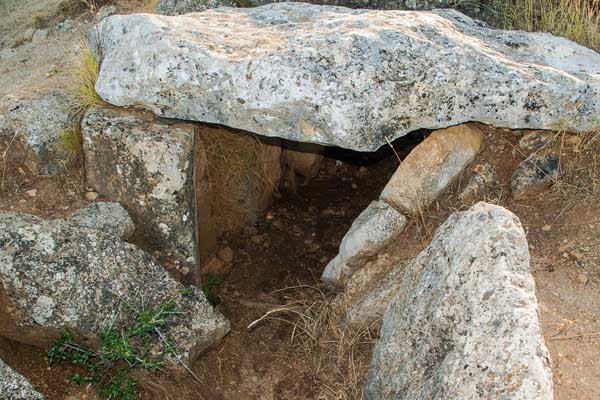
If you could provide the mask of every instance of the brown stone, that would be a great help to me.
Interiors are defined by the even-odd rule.
[[[464,124],[445,129],[434,131],[406,157],[385,187],[382,192],[380,198],[400,210],[410,213],[416,213],[430,205],[438,196],[464,169],[474,158],[481,146],[482,140],[482,131],[478,124]]]

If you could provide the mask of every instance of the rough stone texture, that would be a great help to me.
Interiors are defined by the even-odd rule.
[[[367,326],[368,324],[380,322],[385,312],[400,288],[405,269],[410,260],[401,260],[393,251],[379,256],[376,261],[367,263],[362,269],[356,271],[349,280],[344,291],[336,297],[335,302],[338,311],[349,324],[357,326]]]
[[[549,143],[551,143],[556,134],[552,132],[542,131],[534,131],[525,133],[519,141],[519,147],[523,150],[530,152],[536,151],[544,147]]]
[[[73,123],[69,105],[70,101],[64,92],[54,91],[37,98],[20,98],[8,95],[0,99],[0,150],[4,151],[5,147],[10,144],[10,148],[8,152],[10,164],[19,165],[32,173],[42,173],[55,172],[57,168],[57,159],[64,157],[58,144],[60,139],[60,131],[71,127]]]
[[[131,237],[135,230],[135,226],[128,212],[119,203],[103,202],[95,202],[77,211],[70,219],[70,221],[82,227],[99,230],[106,233],[120,238],[125,240]]]
[[[173,341],[184,359],[191,361],[202,351],[222,338],[229,331],[229,325],[225,318],[212,308],[200,290],[193,288],[190,297],[181,295],[182,287],[149,255],[131,244],[99,231],[81,227],[72,222],[61,220],[46,221],[32,216],[9,213],[0,215],[0,300],[0,335],[28,344],[47,346],[56,338],[60,329],[67,328],[85,337],[94,337],[115,318],[117,326],[134,318],[131,308],[156,307],[172,299],[180,312],[164,330],[164,335]]]
[[[362,268],[369,259],[375,257],[381,250],[387,246],[403,231],[406,224],[406,219],[402,214],[386,203],[381,201],[373,201],[355,220],[341,242],[338,255],[327,265],[321,277],[322,281],[332,288],[342,288],[357,269]]]
[[[498,183],[498,178],[494,167],[488,163],[477,164],[473,169],[474,173],[471,177],[466,187],[461,193],[459,197],[465,204],[473,201],[478,197],[484,194],[488,191],[495,185]]]
[[[484,203],[478,203],[467,211],[453,214],[438,230],[431,244],[407,268],[402,280],[401,289],[385,314],[380,339],[376,346],[365,388],[365,399],[530,399],[543,400],[552,399],[552,377],[549,354],[544,342],[539,321],[534,281],[530,273],[530,260],[524,231],[516,216],[503,208]]]
[[[203,11],[214,8],[223,7],[235,7],[239,5],[235,0],[160,0],[156,7],[156,11],[161,14],[168,15],[176,15]]]
[[[28,381],[23,376],[16,372],[2,360],[0,358],[0,398],[8,400],[43,400],[46,398],[34,389]]]
[[[388,9],[431,10],[437,8],[457,8],[471,15],[487,15],[486,7],[482,7],[477,1],[451,0],[306,0],[305,3],[309,3],[323,5],[329,5],[365,9]],[[208,9],[227,6],[248,7],[253,7],[260,6],[272,3],[287,2],[287,0],[175,0],[160,0],[157,6],[157,11],[162,14],[169,15],[175,15],[193,12],[203,11]]]
[[[104,57],[96,88],[102,98],[117,106],[141,105],[160,116],[222,124],[268,136],[277,136],[296,141],[335,145],[360,151],[374,150],[394,139],[419,128],[436,129],[474,121],[510,128],[553,128],[560,120],[572,131],[589,129],[598,124],[592,117],[600,113],[600,54],[565,39],[546,34],[493,30],[453,10],[419,11],[373,11],[295,3],[278,3],[256,8],[223,8],[173,17],[145,14],[108,17],[99,24],[98,33]]]
[[[513,174],[511,180],[511,192],[514,199],[519,200],[537,195],[550,187],[555,180],[559,177],[560,171],[560,155],[553,151],[542,151],[533,154],[521,163],[517,169]]]
[[[425,208],[435,200],[438,196],[464,169],[474,158],[481,146],[482,136],[480,128],[474,124],[465,124],[434,132],[410,152],[382,191],[380,198],[401,210],[411,213],[417,213]]]
[[[196,257],[194,189],[193,181],[194,129],[191,125],[160,121],[149,114],[111,108],[97,108],[89,108],[82,121],[82,133],[86,160],[85,164],[87,183],[108,200],[119,202],[128,210],[144,239],[155,249],[170,252],[177,257],[194,263]]]

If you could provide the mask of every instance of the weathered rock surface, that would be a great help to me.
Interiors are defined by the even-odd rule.
[[[151,110],[159,116],[217,123],[269,136],[277,136],[296,141],[335,145],[362,151],[374,150],[392,140],[420,128],[437,129],[472,121],[510,128],[552,128],[560,121],[567,121],[567,129],[575,131],[589,129],[598,124],[592,117],[600,113],[600,54],[565,39],[546,34],[493,30],[453,10],[419,11],[373,11],[295,3],[279,3],[256,8],[223,8],[173,17],[145,14],[108,17],[100,23],[98,29],[104,57],[96,88],[102,99],[119,106],[138,105]]]
[[[395,9],[424,10],[431,10],[437,8],[458,8],[472,15],[485,14],[485,7],[482,7],[476,2],[445,0],[306,0],[305,3],[337,6],[366,9],[384,9],[388,10]],[[208,9],[227,6],[248,7],[253,7],[260,6],[272,3],[287,2],[287,0],[179,0],[160,0],[157,6],[157,11],[162,14],[167,15],[175,15],[193,12],[204,11]]]
[[[338,254],[326,267],[321,277],[322,281],[332,288],[342,288],[355,271],[364,266],[369,259],[375,257],[380,251],[391,243],[403,231],[406,224],[406,218],[387,203],[380,201],[373,201],[356,219],[342,240]]]
[[[43,400],[46,398],[34,389],[28,381],[21,375],[8,366],[4,361],[0,359],[0,398],[8,400]]]
[[[366,326],[372,323],[377,323],[381,321],[385,312],[396,295],[402,283],[402,278],[406,267],[410,261],[398,258],[393,251],[388,254],[380,255],[376,261],[367,263],[363,268],[356,271],[349,280],[343,293],[339,294],[335,300],[337,310],[349,324],[357,326]]]
[[[8,95],[0,99],[0,149],[3,153],[5,148],[10,145],[7,162],[12,165],[18,165],[32,173],[41,173],[54,172],[57,168],[56,159],[61,157],[61,150],[59,144],[61,131],[72,127],[72,115],[69,98],[62,92],[54,91],[37,98],[20,98]]]
[[[223,7],[235,7],[240,5],[236,0],[160,0],[156,7],[156,11],[161,14],[168,15],[176,15],[203,11],[214,8]]]
[[[194,164],[194,129],[191,125],[158,120],[149,114],[111,108],[97,108],[88,109],[82,121],[82,132],[84,149],[86,157],[86,175],[88,184],[106,199],[120,203],[128,210],[146,241],[155,249],[169,252],[182,259],[192,262],[196,259],[194,188],[193,168]]]
[[[403,161],[383,190],[380,197],[384,201],[388,202],[398,209],[410,213],[417,213],[421,211],[434,201],[438,196],[464,169],[474,158],[480,148],[482,140],[482,131],[476,124],[465,124],[441,130],[435,131],[416,147],[410,153]]]
[[[519,141],[519,147],[523,150],[530,152],[533,152],[539,150],[547,145],[552,142],[553,138],[556,134],[552,132],[542,131],[532,131],[524,134],[523,136]]]
[[[190,296],[184,296],[181,292],[182,287],[147,253],[115,237],[99,231],[81,227],[72,222],[61,220],[44,220],[31,216],[8,213],[0,215],[0,297],[1,335],[28,344],[47,346],[56,338],[60,329],[66,328],[86,337],[94,337],[115,319],[117,325],[132,320],[135,312],[130,308],[157,307],[173,299],[179,312],[164,330],[164,335],[172,340],[185,360],[191,361],[202,351],[222,338],[229,331],[229,325],[223,316],[212,308],[200,290],[193,288]]]
[[[79,210],[71,216],[70,221],[82,227],[99,230],[106,233],[120,238],[125,240],[131,237],[135,230],[135,226],[128,212],[119,203],[103,202],[95,202]]]
[[[467,185],[460,195],[460,199],[465,203],[473,202],[478,196],[484,195],[488,191],[489,191],[498,183],[498,179],[496,171],[494,167],[488,163],[477,164],[473,169],[474,173],[471,177]]]
[[[533,278],[530,274],[530,261],[525,234],[517,217],[505,209],[485,203],[478,203],[467,211],[453,214],[438,230],[432,242],[405,271],[400,290],[385,314],[380,340],[376,346],[365,388],[366,399],[534,399],[539,400],[552,399],[552,377],[549,354],[541,333]]]
[[[527,159],[522,162],[512,176],[511,181],[511,192],[514,199],[519,200],[527,197],[531,197],[539,194],[551,186],[560,175],[560,155],[553,151],[541,151],[531,155]]]

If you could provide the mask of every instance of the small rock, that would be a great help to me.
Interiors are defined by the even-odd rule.
[[[86,192],[85,195],[86,200],[91,201],[95,201],[99,196],[98,192],[92,191],[88,191],[90,192]]]
[[[551,230],[552,228],[552,226],[550,225],[545,225],[541,228],[543,229],[541,230],[546,232]]]
[[[474,174],[460,196],[461,201],[465,202],[470,202],[483,193],[489,188],[497,183],[498,181],[497,175],[494,167],[487,163],[479,164],[473,168]]]
[[[545,131],[530,131],[523,136],[519,141],[519,146],[520,148],[529,152],[533,152],[538,150],[544,147],[551,142],[553,135],[551,132]]]
[[[28,190],[24,193],[28,196],[31,197],[36,197],[37,193],[37,190],[35,189],[30,189],[32,190]]]
[[[513,198],[517,200],[537,195],[546,190],[559,177],[560,169],[560,156],[556,152],[551,151],[547,152],[535,153],[522,162],[512,176],[511,181],[511,190]]]
[[[220,259],[216,257],[212,257],[202,268],[201,270],[202,274],[211,274],[220,275],[226,272],[226,264]]]
[[[577,275],[576,279],[578,283],[585,284],[587,283],[589,279],[585,273],[581,273]]]
[[[46,398],[35,390],[26,378],[21,375],[8,366],[4,361],[0,359],[0,394],[3,399],[13,399],[42,400]]]
[[[57,28],[59,32],[61,32],[65,33],[69,32],[74,28],[75,24],[73,20],[69,19],[66,20],[58,24]]]
[[[228,246],[226,246],[219,250],[218,254],[218,258],[222,260],[224,263],[228,264],[232,263],[232,262],[234,258],[234,251]]]
[[[251,241],[256,244],[260,244],[264,242],[264,237],[261,235],[258,234],[251,237]]]
[[[36,29],[34,28],[28,28],[23,34],[23,40],[26,41],[31,41],[33,38],[36,31]]]
[[[36,30],[32,38],[32,42],[35,44],[39,44],[45,41],[48,37],[48,30],[46,29],[40,29]]]
[[[363,166],[361,166],[357,172],[356,175],[358,178],[363,178],[368,175],[368,171],[367,167]]]

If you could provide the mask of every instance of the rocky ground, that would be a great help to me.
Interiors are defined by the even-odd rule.
[[[282,189],[255,225],[236,233],[226,234],[219,239],[216,272],[223,280],[210,290],[221,301],[217,309],[231,322],[231,332],[191,366],[199,381],[181,370],[138,374],[144,399],[238,399],[356,399],[370,358],[377,332],[362,335],[351,347],[357,370],[349,371],[346,364],[337,369],[323,368],[322,359],[331,360],[331,350],[338,348],[325,340],[319,347],[307,346],[294,313],[280,313],[257,324],[252,330],[247,327],[271,309],[314,297],[313,287],[323,291],[325,302],[332,299],[319,280],[328,262],[338,254],[338,246],[354,220],[381,191],[392,176],[399,163],[425,137],[419,133],[393,142],[395,153],[386,146],[383,151],[369,156],[338,149],[329,150],[316,176],[311,179],[298,178],[296,190]],[[454,212],[482,200],[505,207],[519,217],[526,233],[543,334],[552,362],[555,399],[599,399],[600,297],[600,219],[596,210],[600,200],[600,173],[597,166],[600,150],[599,136],[556,134],[551,146],[560,156],[563,172],[550,189],[536,196],[515,200],[511,195],[511,175],[531,152],[519,142],[527,132],[485,128],[481,150],[470,166],[489,164],[495,169],[499,182],[467,201],[460,196],[474,172],[469,168],[433,203],[408,220],[407,226],[396,242],[402,243],[399,258],[411,259],[428,245],[437,228]],[[78,58],[79,44],[94,18],[88,13],[64,15],[59,1],[8,1],[0,4],[4,9],[0,14],[0,96],[38,96],[68,86],[71,69]],[[56,173],[22,171],[0,191],[0,211],[31,214],[48,219],[69,217],[80,208],[98,200],[88,190],[82,163],[75,160]],[[49,399],[95,399],[90,389],[68,382],[78,367],[49,368],[44,350],[1,338],[0,357]],[[119,12],[143,11],[149,6],[145,2],[115,2]],[[73,28],[63,33],[57,26],[66,19],[73,19]],[[30,42],[28,29],[49,30]],[[32,18],[39,13],[44,21]]]

